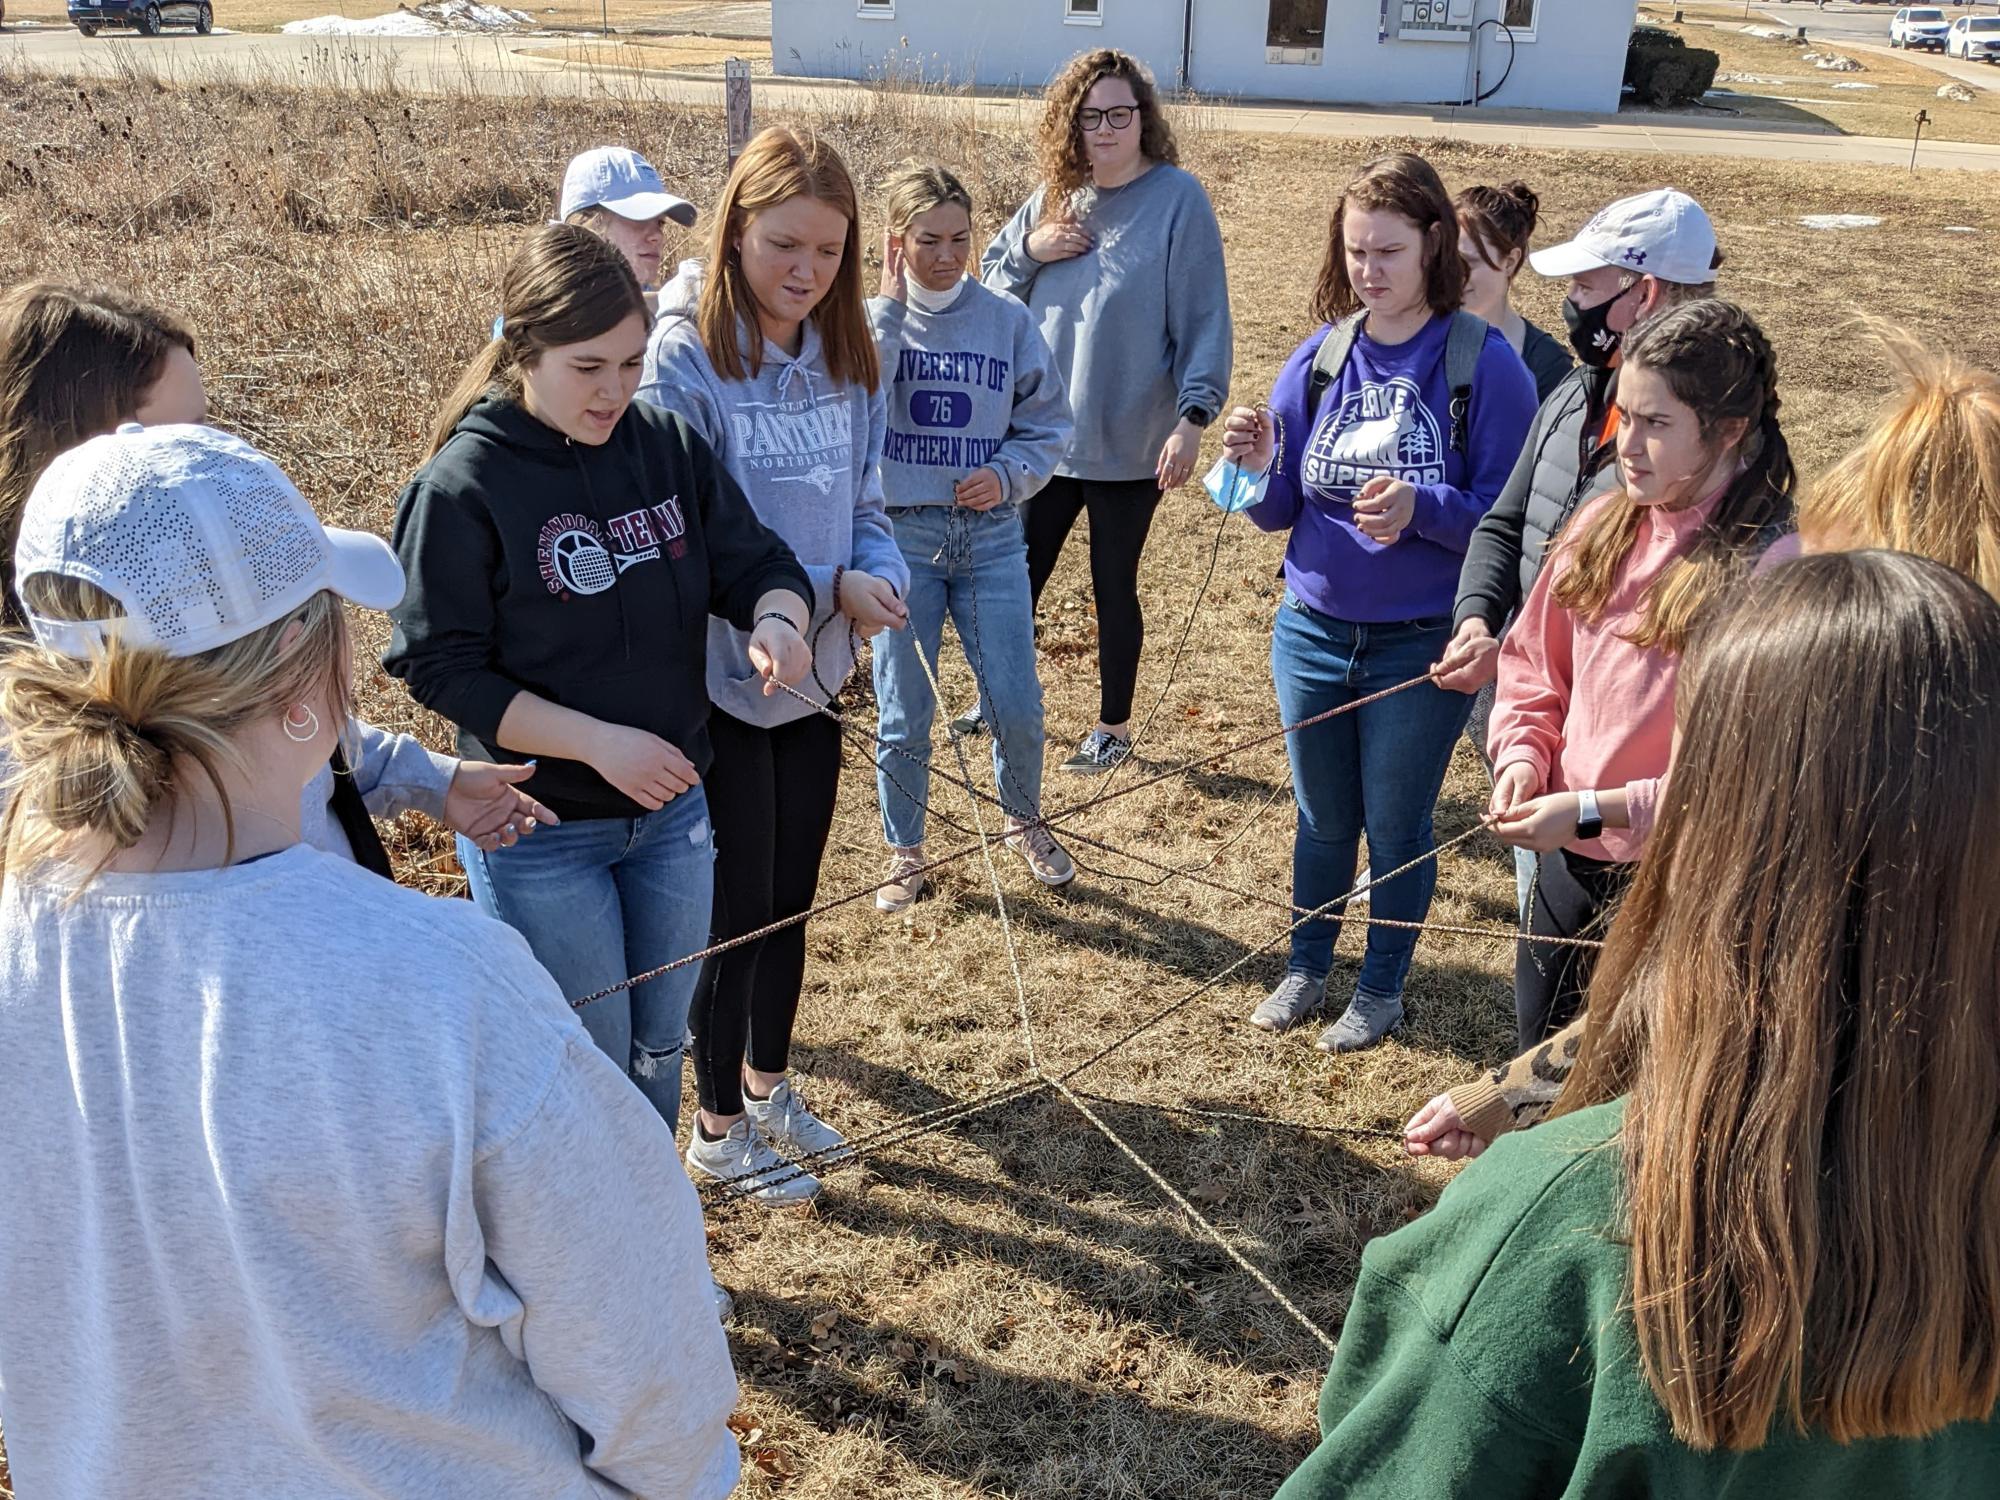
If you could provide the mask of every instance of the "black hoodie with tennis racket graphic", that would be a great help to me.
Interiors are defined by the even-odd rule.
[[[522,689],[606,722],[642,729],[674,744],[704,776],[712,762],[705,677],[708,618],[712,614],[748,631],[762,594],[782,587],[813,601],[808,577],[783,539],[763,525],[710,447],[676,415],[634,402],[601,447],[576,443],[511,401],[486,399],[467,413],[443,448],[416,474],[399,499],[392,540],[409,580],[383,663],[421,703],[457,725],[460,755],[516,764],[528,758],[497,743],[498,724]],[[563,818],[637,817],[647,811],[581,762],[543,756],[527,788]]]

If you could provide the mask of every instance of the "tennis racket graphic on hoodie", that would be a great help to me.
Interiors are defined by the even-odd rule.
[[[571,529],[560,533],[549,545],[550,566],[561,586],[578,595],[592,595],[609,590],[624,571],[640,562],[658,559],[660,550],[656,547],[636,553],[612,553],[599,540],[586,531]]]

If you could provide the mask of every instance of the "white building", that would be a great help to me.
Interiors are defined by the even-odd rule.
[[[1635,21],[1637,0],[773,0],[773,58],[778,74],[865,79],[896,71],[932,80],[1014,89],[1038,89],[1076,52],[1099,46],[1120,48],[1145,60],[1163,86],[1238,98],[1395,105],[1463,104],[1477,93],[1494,107],[1611,112],[1617,109],[1627,39]]]

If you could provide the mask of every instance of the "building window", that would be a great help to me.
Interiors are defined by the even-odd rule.
[[[895,0],[857,0],[857,15],[864,18],[893,19],[895,14]]]
[[[1103,24],[1102,8],[1104,0],[1065,0],[1064,24],[1097,26]]]
[[[1266,61],[1270,64],[1296,64],[1316,66],[1323,62],[1327,0],[1269,0],[1266,45]]]
[[[1534,41],[1541,0],[1503,0],[1500,17],[1504,25],[1511,30],[1516,41]]]

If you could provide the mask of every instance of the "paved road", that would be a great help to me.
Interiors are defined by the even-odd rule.
[[[1885,4],[1830,3],[1822,10],[1801,0],[1796,3],[1765,3],[1755,7],[1758,16],[1791,29],[1803,25],[1810,39],[1827,42],[1842,51],[1880,54],[1902,58],[1983,90],[2000,92],[2000,66],[1954,60],[1926,51],[1905,51],[1888,47],[1889,24],[1898,6]],[[1942,0],[1939,6],[1950,20],[1963,15],[2000,13],[2000,0],[1986,0],[1982,4],[1961,6]]]
[[[666,103],[720,104],[721,86],[715,81],[573,65],[524,53],[549,46],[547,38],[505,37],[341,38],[248,34],[199,38],[187,33],[148,38],[108,33],[89,40],[70,30],[0,30],[0,65],[53,73],[111,76],[134,72],[182,83],[225,81],[351,86],[388,82],[413,91],[559,97],[609,96]],[[1528,111],[1385,111],[1273,105],[1204,109],[1204,118],[1219,128],[1247,133],[1320,137],[1417,136],[1536,148],[1676,153],[1812,163],[1908,164],[1906,141],[1805,133],[1666,115],[1578,116]],[[853,98],[854,85],[774,81],[758,85],[759,115],[832,108]],[[1925,143],[1921,160],[1932,168],[2000,171],[2000,146]],[[973,105],[984,128],[1027,126],[1040,119],[1037,99],[979,98]],[[940,108],[964,107],[954,98]]]

